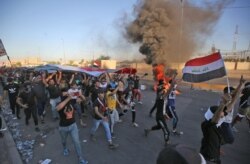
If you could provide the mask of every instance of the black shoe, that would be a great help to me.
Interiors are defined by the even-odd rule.
[[[169,139],[167,142],[166,140],[164,146],[167,147],[170,143]]]
[[[96,140],[96,139],[94,135],[92,134],[91,133],[90,138],[94,143]]]
[[[37,126],[35,129],[36,132],[40,132],[40,130]]]
[[[118,144],[110,143],[109,146],[110,149],[115,149],[120,146]]]
[[[28,125],[29,125],[29,121],[25,121],[25,124]]]
[[[19,116],[17,116],[17,119],[21,119],[21,117]]]
[[[0,138],[3,138],[4,136],[4,134],[0,132]]]

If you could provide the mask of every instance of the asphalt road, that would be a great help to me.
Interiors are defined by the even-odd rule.
[[[164,141],[162,131],[155,131],[150,133],[148,137],[144,137],[144,128],[149,128],[156,124],[154,117],[150,118],[148,115],[150,109],[153,105],[155,97],[155,93],[149,89],[144,90],[146,91],[142,91],[143,96],[142,105],[136,104],[137,114],[136,120],[140,127],[136,128],[131,126],[131,114],[130,112],[122,118],[123,122],[115,125],[115,133],[117,138],[113,141],[121,146],[116,150],[109,150],[104,133],[104,129],[100,126],[96,134],[97,141],[95,143],[89,139],[90,129],[92,126],[92,118],[90,115],[84,119],[87,123],[87,127],[85,128],[78,126],[83,154],[90,164],[146,164],[152,164],[156,163],[156,159],[158,154],[164,146]],[[191,90],[189,87],[184,86],[180,87],[182,93],[176,98],[176,107],[179,118],[178,130],[185,133],[179,137],[171,135],[170,139],[172,144],[179,143],[189,145],[199,151],[202,134],[200,125],[204,118],[203,116],[208,106],[217,104],[220,93],[200,90]],[[30,140],[35,139],[35,143],[33,151],[33,159],[28,163],[37,164],[40,160],[51,159],[53,164],[76,164],[78,161],[73,144],[70,137],[68,137],[68,146],[70,150],[70,155],[67,157],[63,156],[60,136],[58,130],[58,122],[52,122],[51,113],[48,109],[44,125],[40,124],[41,132],[39,133],[34,131],[34,125],[32,120],[30,121],[30,125],[26,126],[24,123],[24,114],[22,111],[22,119],[12,121],[20,123],[19,127],[21,131],[23,139],[27,139]],[[249,127],[244,119],[241,123],[237,124],[238,133],[234,133],[235,137],[235,142],[231,145],[226,145],[221,148],[225,153],[221,157],[222,163],[229,164],[248,164],[250,159],[250,142],[249,138],[250,134]],[[7,159],[8,155],[3,155],[4,151],[1,144],[4,139],[0,139],[0,144],[1,148],[0,153],[0,161],[4,161],[7,163],[12,163]],[[168,123],[169,128],[172,129],[172,123],[170,120]]]

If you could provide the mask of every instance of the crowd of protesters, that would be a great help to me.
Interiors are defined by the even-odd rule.
[[[40,131],[39,124],[46,124],[45,120],[47,109],[49,106],[53,121],[59,121],[59,131],[64,154],[66,157],[69,153],[66,143],[68,134],[72,137],[78,158],[80,163],[84,164],[88,163],[82,154],[77,125],[84,127],[90,127],[90,134],[92,141],[96,141],[95,133],[101,123],[104,129],[109,149],[115,149],[120,146],[112,141],[116,137],[114,129],[117,123],[122,122],[121,118],[125,116],[129,110],[132,114],[131,124],[134,128],[139,126],[136,122],[136,104],[142,104],[142,95],[139,88],[140,76],[129,74],[126,78],[125,74],[115,74],[104,73],[98,77],[94,77],[84,73],[61,71],[53,71],[49,73],[46,71],[36,72],[32,70],[22,69],[8,70],[1,72],[0,81],[4,91],[0,98],[1,105],[9,103],[14,119],[22,119],[20,116],[20,109],[24,109],[25,117],[25,123],[28,127],[31,115],[35,125],[35,131]],[[220,158],[220,147],[227,143],[232,144],[234,140],[231,125],[235,125],[239,121],[246,116],[250,127],[249,114],[249,104],[250,82],[246,83],[242,76],[237,88],[227,87],[224,89],[222,98],[217,105],[211,106],[205,114],[205,119],[201,125],[203,135],[200,152],[207,161],[217,163],[221,163]],[[178,116],[175,110],[175,103],[177,82],[175,78],[177,74],[174,74],[168,84],[161,79],[158,84],[156,92],[156,98],[154,106],[150,111],[150,117],[156,107],[156,125],[151,128],[144,130],[146,137],[150,131],[162,129],[165,142],[168,146],[170,138],[170,131],[167,125],[168,120],[173,119],[173,134],[180,135],[180,133],[176,130],[178,121]],[[240,95],[242,92],[239,114],[233,119],[234,106]],[[90,113],[93,117],[93,125],[87,125],[83,117]]]
[[[3,95],[0,96],[2,99],[2,104],[9,104],[14,119],[22,119],[20,115],[20,109],[24,109],[25,119],[25,123],[28,127],[32,116],[35,126],[35,131],[40,132],[39,124],[46,124],[45,120],[47,109],[49,108],[51,112],[53,121],[59,121],[59,131],[61,136],[61,140],[63,148],[63,154],[68,156],[69,152],[66,143],[67,136],[70,135],[73,139],[73,141],[80,163],[88,163],[82,156],[77,124],[78,120],[80,126],[84,127],[88,126],[84,120],[84,117],[89,113],[91,113],[93,117],[93,125],[90,132],[92,140],[96,140],[94,134],[100,123],[103,125],[108,143],[108,147],[111,149],[115,149],[120,145],[113,143],[112,138],[115,138],[114,131],[114,125],[117,123],[123,121],[119,118],[126,114],[130,109],[132,113],[132,118],[131,125],[137,128],[135,104],[138,103],[142,104],[141,99],[142,95],[139,89],[139,85],[140,77],[134,74],[125,79],[125,75],[104,73],[98,77],[94,77],[80,72],[54,71],[49,73],[46,71],[36,71],[24,69],[7,69],[1,73],[1,83],[3,90]],[[77,117],[75,119],[75,112]]]

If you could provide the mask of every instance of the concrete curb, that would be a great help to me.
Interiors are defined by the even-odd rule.
[[[6,149],[8,156],[8,160],[10,164],[23,164],[23,162],[20,155],[18,151],[15,143],[11,134],[9,130],[8,129],[4,132],[4,137],[3,137],[6,147],[7,151]],[[3,122],[6,126],[6,123],[4,119],[3,118]]]

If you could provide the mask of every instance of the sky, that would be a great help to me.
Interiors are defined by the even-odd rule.
[[[122,31],[122,18],[126,17],[133,18],[133,8],[138,0],[0,0],[0,38],[4,45],[10,59],[21,59],[27,57],[40,57],[43,61],[76,60],[86,59],[89,60],[97,58],[101,55],[108,56],[116,60],[129,60],[136,57],[143,58],[138,51],[138,45],[130,44],[123,38]],[[223,14],[214,28],[212,35],[207,38],[204,46],[200,50],[200,52],[208,52],[213,44],[223,51],[231,51],[233,47],[234,35],[236,25],[238,25],[237,50],[244,50],[248,49],[250,42],[250,0],[236,0],[223,10]],[[6,56],[2,56],[0,61],[7,60]],[[203,0],[192,0],[201,4]]]

